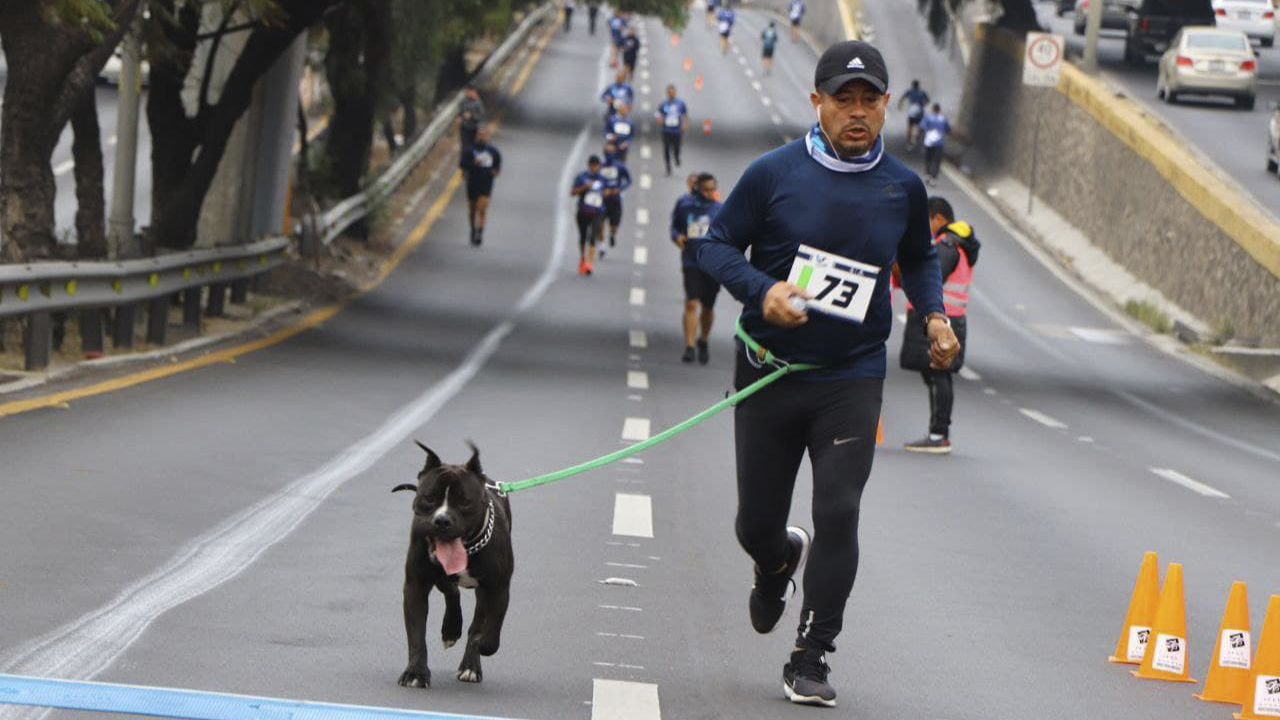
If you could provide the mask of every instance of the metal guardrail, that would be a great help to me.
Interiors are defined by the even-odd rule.
[[[287,259],[291,241],[286,237],[273,237],[250,244],[188,251],[148,258],[113,262],[53,262],[24,265],[0,265],[0,318],[39,312],[110,306],[144,301],[178,292],[194,286],[229,283],[252,276],[282,263]]]
[[[460,90],[436,110],[433,119],[408,148],[375,180],[363,191],[343,200],[315,217],[312,222],[304,223],[304,227],[310,227],[321,245],[327,246],[353,224],[366,217],[373,208],[391,194],[417,165],[423,160],[452,124],[461,106],[463,94]],[[532,28],[554,12],[557,6],[555,2],[547,2],[524,18],[514,31],[487,57],[476,74],[474,82],[482,82],[488,79],[524,41]]]

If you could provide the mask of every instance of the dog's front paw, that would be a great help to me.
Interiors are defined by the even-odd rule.
[[[481,683],[483,676],[481,666],[478,658],[473,659],[464,658],[458,669],[457,675],[457,679],[462,682],[473,683]]]
[[[404,687],[430,689],[430,671],[426,668],[418,668],[411,665],[402,673],[398,681],[399,685]]]

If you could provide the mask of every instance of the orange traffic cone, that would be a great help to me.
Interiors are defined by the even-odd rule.
[[[680,41],[680,37],[679,33],[673,33],[670,42],[673,47],[678,46]]]
[[[1204,701],[1243,704],[1246,698],[1251,666],[1251,643],[1246,584],[1237,580],[1232,585],[1218,635],[1216,647],[1206,679],[1204,691],[1193,696]]]
[[[712,122],[709,118],[704,120],[703,126],[703,130],[704,134],[710,134],[712,130]]]
[[[687,72],[692,69],[693,61],[691,57],[687,56],[684,60],[683,65],[683,69]]]
[[[702,75],[698,74],[700,75],[696,75],[695,80],[694,86],[696,91],[702,90],[704,84]]]
[[[883,423],[882,418],[878,420],[876,435],[876,444],[878,445],[883,444],[884,440]]]
[[[1170,563],[1160,595],[1157,609],[1140,668],[1132,673],[1134,677],[1192,683],[1197,681],[1189,677],[1188,648],[1182,570],[1181,563]]]
[[[1280,717],[1280,595],[1271,595],[1269,602],[1252,669],[1241,711],[1233,715],[1238,720],[1263,720]]]
[[[1148,638],[1155,615],[1159,598],[1158,554],[1149,550],[1144,556],[1132,593],[1124,624],[1117,640],[1114,652],[1109,661],[1115,663],[1140,664],[1144,655]]]

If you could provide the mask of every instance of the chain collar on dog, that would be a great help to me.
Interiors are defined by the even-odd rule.
[[[493,499],[489,497],[485,518],[484,528],[477,539],[469,543],[465,544],[465,549],[468,556],[473,555],[486,547],[492,538],[495,525],[495,513]]]

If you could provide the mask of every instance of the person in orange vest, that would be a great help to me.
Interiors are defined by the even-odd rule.
[[[935,196],[928,199],[929,219],[943,278],[943,301],[946,314],[961,346],[961,352],[948,369],[938,369],[931,366],[928,354],[929,342],[914,309],[909,302],[900,363],[902,369],[920,372],[929,393],[930,412],[929,433],[922,438],[904,445],[907,451],[936,454],[948,454],[952,451],[949,436],[953,403],[953,374],[962,367],[967,343],[966,313],[973,271],[981,245],[969,223],[956,222],[952,206],[945,198]]]

